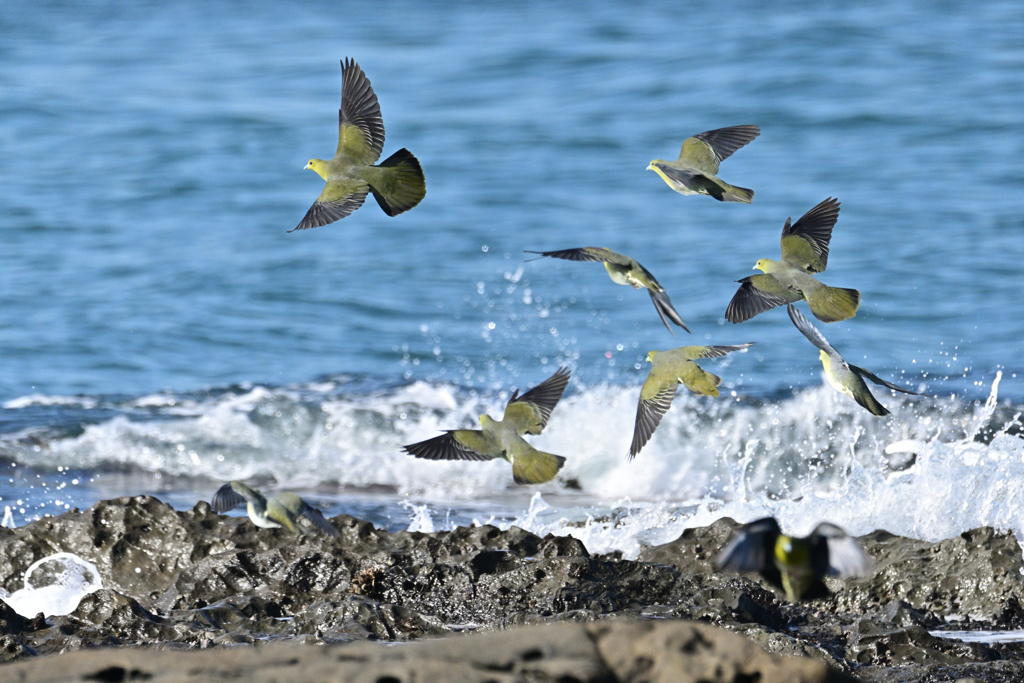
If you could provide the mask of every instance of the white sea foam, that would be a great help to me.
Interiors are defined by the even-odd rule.
[[[567,456],[567,462],[556,481],[528,489],[514,486],[507,462],[440,462],[415,459],[402,452],[402,445],[434,436],[444,429],[474,427],[479,413],[501,415],[508,393],[482,396],[444,384],[417,383],[369,395],[338,395],[331,386],[321,391],[256,387],[203,400],[166,401],[162,419],[142,420],[116,417],[21,455],[30,464],[85,468],[126,465],[157,473],[228,480],[270,476],[282,488],[301,489],[334,482],[348,489],[394,490],[396,511],[406,499],[429,508],[407,507],[410,529],[443,528],[447,512],[462,505],[522,510],[521,515],[501,515],[499,525],[514,523],[540,533],[574,534],[596,553],[615,549],[633,557],[643,545],[671,540],[687,527],[706,524],[726,515],[745,521],[767,514],[776,515],[787,530],[803,534],[825,518],[857,534],[877,529],[936,541],[984,524],[1012,530],[1024,539],[1024,491],[1011,484],[1024,478],[1024,440],[1006,430],[1018,419],[1003,406],[1007,424],[980,439],[998,409],[996,376],[989,401],[981,406],[951,398],[913,397],[877,392],[893,415],[877,418],[826,386],[814,387],[766,404],[727,395],[714,400],[680,392],[651,441],[632,462],[627,459],[639,388],[604,385],[572,390],[558,405],[544,433],[529,440],[539,449]],[[531,493],[541,494],[526,507]]]
[[[22,616],[32,617],[39,613],[49,616],[69,614],[75,610],[84,596],[103,588],[97,566],[71,553],[58,553],[39,560],[30,566],[25,574],[24,587],[10,594],[0,588],[0,598]]]

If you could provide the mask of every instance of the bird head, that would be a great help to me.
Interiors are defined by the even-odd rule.
[[[655,356],[660,352],[653,350],[648,353],[646,357],[646,361],[649,362],[653,363]]]
[[[319,159],[310,159],[304,169],[313,169],[322,179],[326,180],[327,176],[326,161]]]
[[[822,349],[822,350],[819,351],[819,356],[820,360],[824,363],[828,363],[830,360],[828,355],[826,351]]]
[[[797,569],[803,568],[809,566],[811,561],[810,552],[810,544],[805,542],[800,542],[804,539],[796,539],[781,533],[777,538],[774,550],[775,556],[779,564],[788,568]]]
[[[760,259],[754,264],[753,270],[760,270],[764,272],[768,272],[768,259]]]
[[[655,165],[663,160],[657,159],[651,161],[646,169],[646,170],[655,171],[657,170]]]
[[[494,423],[494,420],[490,416],[486,414],[479,415],[479,421],[481,426],[485,428]]]

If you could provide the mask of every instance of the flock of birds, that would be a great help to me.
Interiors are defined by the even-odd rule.
[[[786,305],[791,322],[818,350],[828,384],[878,417],[889,413],[869,391],[865,379],[896,391],[914,394],[844,360],[842,356],[793,304],[803,299],[814,316],[826,324],[854,317],[861,303],[859,290],[827,286],[814,277],[826,269],[832,231],[839,215],[840,201],[828,197],[793,223],[787,217],[782,231],[780,260],[759,259],[753,268],[762,272],[743,278],[724,315],[728,321],[738,324],[777,306]],[[371,192],[385,214],[394,216],[415,207],[427,193],[420,162],[404,147],[377,165],[383,149],[384,128],[377,98],[365,74],[353,60],[342,60],[342,88],[338,147],[332,160],[310,159],[306,166],[326,181],[324,189],[294,231],[320,226],[342,219],[360,207]],[[793,601],[827,596],[824,576],[857,577],[868,575],[872,563],[857,543],[840,528],[824,521],[806,538],[785,535],[774,518],[765,518],[745,525],[715,559],[718,569],[740,572],[756,572]],[[537,450],[522,436],[541,434],[569,382],[570,371],[562,366],[548,379],[521,395],[515,390],[500,420],[481,414],[480,429],[453,429],[433,438],[403,447],[408,454],[430,460],[508,460],[516,484],[540,484],[554,479],[566,458]],[[651,369],[641,389],[629,455],[631,461],[649,441],[682,384],[693,394],[718,397],[721,378],[704,370],[694,361],[715,358],[751,347],[753,342],[736,345],[686,346],[647,354]],[[675,162],[657,159],[648,165],[675,191],[684,195],[707,195],[724,202],[752,203],[754,191],[729,184],[717,177],[721,162],[761,134],[757,125],[741,125],[703,132],[686,139]],[[264,528],[284,527],[296,533],[309,533],[298,520],[305,517],[319,531],[338,537],[338,531],[314,508],[294,494],[285,493],[269,499],[236,480],[218,489],[210,505],[218,513],[245,504],[252,523]],[[653,274],[632,258],[598,246],[548,251],[527,251],[543,257],[603,263],[613,283],[647,289],[662,322],[674,336],[671,324],[690,331]]]

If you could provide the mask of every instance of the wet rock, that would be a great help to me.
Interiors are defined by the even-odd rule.
[[[933,637],[928,630],[975,628],[998,629],[1018,627],[1024,619],[1021,550],[1012,535],[981,528],[937,544],[911,540],[878,531],[859,539],[876,564],[876,575],[854,583],[828,579],[834,597],[792,606],[756,576],[716,574],[712,562],[738,525],[729,519],[686,531],[675,541],[642,551],[634,562],[617,555],[592,556],[579,540],[483,526],[430,533],[384,531],[347,515],[331,519],[341,537],[296,536],[282,529],[258,529],[246,518],[214,515],[205,502],[180,513],[152,497],[118,498],[0,533],[0,583],[9,590],[20,588],[22,574],[32,562],[56,552],[72,552],[98,566],[105,588],[84,598],[76,611],[64,617],[22,618],[0,602],[0,662],[97,647],[147,646],[200,648],[271,641],[342,643],[353,641],[405,641],[552,623],[584,629],[592,639],[612,627],[654,647],[684,649],[680,642],[699,643],[692,634],[675,641],[647,641],[644,632],[620,629],[694,620],[734,631],[766,651],[820,663],[870,680],[953,679],[961,676],[1024,675],[1024,644],[973,644]],[[637,649],[632,662],[650,659],[651,653]]]

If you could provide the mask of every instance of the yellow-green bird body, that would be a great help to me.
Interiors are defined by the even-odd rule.
[[[788,217],[783,228],[781,243],[782,258],[778,261],[767,259],[759,259],[753,268],[763,273],[740,279],[741,286],[730,302],[725,314],[726,319],[733,323],[743,322],[771,308],[801,300],[806,300],[813,314],[824,322],[834,322],[854,317],[859,306],[860,294],[858,290],[826,286],[812,275],[826,269],[831,232],[838,217],[840,202],[829,197],[810,210],[793,225]]]
[[[659,159],[652,160],[646,169],[655,171],[675,192],[686,195],[708,195],[725,202],[752,203],[754,191],[732,185],[717,177],[720,163],[738,149],[747,144],[759,135],[759,127],[751,125],[742,125],[703,132],[684,140],[678,159],[674,161]]]
[[[849,364],[827,340],[791,303],[787,308],[790,318],[799,331],[815,346],[819,349],[819,357],[822,363],[826,381],[838,392],[850,398],[876,416],[888,415],[890,411],[880,404],[870,391],[864,379],[900,392],[917,395],[917,393],[885,381],[865,369]]]
[[[299,517],[304,517],[315,525],[317,529],[335,538],[340,535],[336,528],[324,519],[321,512],[308,504],[300,497],[294,493],[286,492],[268,498],[239,481],[232,481],[222,486],[215,494],[211,502],[211,509],[215,512],[225,512],[245,503],[248,518],[259,528],[284,528],[296,534],[305,535],[311,533],[298,523]]]
[[[757,572],[771,585],[783,590],[790,602],[827,597],[832,594],[821,579],[827,576],[854,578],[868,576],[871,570],[871,561],[859,545],[838,526],[825,522],[819,523],[808,537],[796,537],[783,534],[775,518],[768,517],[744,525],[715,559],[717,569],[738,572]]]
[[[403,148],[378,165],[374,165],[380,157],[384,141],[384,128],[377,98],[366,76],[354,61],[347,59],[342,62],[342,95],[339,113],[339,143],[333,159],[310,159],[305,168],[314,170],[326,183],[325,188],[295,230],[322,226],[345,217],[361,206],[367,194],[371,192],[386,215],[393,216],[415,207],[425,196],[425,180],[418,160],[407,150]]]
[[[687,346],[667,351],[650,351],[646,360],[653,365],[641,389],[629,459],[635,457],[651,437],[674,399],[679,383],[695,394],[715,397],[719,396],[720,377],[705,371],[694,361],[703,358],[714,358],[723,356],[730,352],[749,348],[753,343],[731,346]]]
[[[546,425],[568,382],[570,374],[567,368],[560,368],[554,375],[521,396],[516,391],[506,406],[502,420],[497,420],[485,414],[479,417],[481,430],[450,430],[441,435],[428,440],[405,446],[404,450],[415,457],[434,460],[487,460],[501,458],[512,464],[514,481],[518,484],[539,484],[552,480],[564,464],[564,457],[537,450],[521,437],[526,434],[539,435]]]
[[[653,274],[632,258],[603,247],[584,247],[551,251],[526,251],[542,256],[574,261],[602,262],[611,280],[617,284],[630,286],[636,289],[646,288],[664,325],[674,335],[669,324],[670,321],[688,332],[690,331],[674,308],[667,292],[656,279]]]

